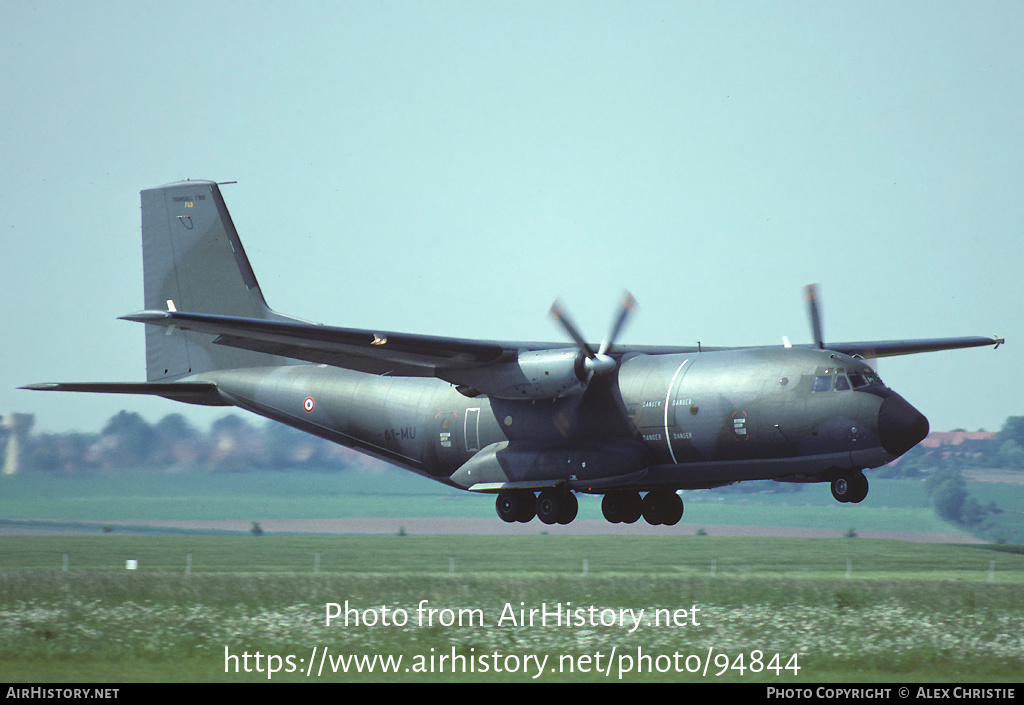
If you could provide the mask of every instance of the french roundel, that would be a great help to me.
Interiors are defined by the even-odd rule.
[[[315,407],[315,400],[311,397],[306,397],[303,403],[303,407],[306,412],[312,412]]]

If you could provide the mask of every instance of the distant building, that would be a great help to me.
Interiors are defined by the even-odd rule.
[[[929,453],[940,453],[943,458],[955,455],[975,457],[990,450],[997,436],[995,432],[978,431],[974,432],[964,431],[950,431],[946,432],[932,432],[919,444]]]
[[[2,425],[8,432],[8,436],[2,474],[7,475],[16,474],[21,468],[21,454],[26,442],[28,432],[34,422],[34,415],[26,414],[11,413],[2,416]]]

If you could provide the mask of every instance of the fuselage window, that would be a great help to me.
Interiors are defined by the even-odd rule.
[[[868,383],[862,374],[858,372],[851,372],[849,375],[849,379],[852,384],[854,389],[859,389],[868,385]]]

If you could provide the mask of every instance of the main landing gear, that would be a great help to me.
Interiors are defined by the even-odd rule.
[[[642,516],[650,525],[675,525],[682,517],[684,510],[682,499],[676,492],[669,490],[651,490],[642,499],[636,491],[614,491],[606,494],[602,502],[602,510],[605,517],[610,523],[634,523]]]
[[[507,522],[516,522],[527,523],[537,516],[544,524],[568,524],[575,519],[578,509],[578,503],[574,494],[567,490],[549,488],[544,490],[536,497],[532,491],[523,489],[503,490],[498,494],[496,501],[496,509],[500,518]]]
[[[579,504],[571,491],[549,487],[536,495],[528,489],[512,489],[499,491],[496,501],[496,511],[503,521],[527,523],[536,517],[546,524],[568,524],[576,518]],[[610,523],[635,523],[641,516],[651,525],[675,525],[681,518],[684,510],[682,500],[676,492],[665,490],[652,490],[641,499],[639,492],[625,491],[615,491],[605,494],[602,503],[602,510],[605,517]]]
[[[864,500],[868,492],[869,488],[868,481],[861,471],[856,471],[858,472],[841,475],[832,480],[831,485],[831,490],[834,497],[837,501],[845,503],[858,503]]]

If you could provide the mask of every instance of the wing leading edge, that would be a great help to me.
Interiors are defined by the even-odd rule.
[[[566,348],[566,344],[488,341],[327,326],[296,321],[278,321],[175,311],[143,311],[121,317],[122,319],[175,329],[189,330],[214,336],[217,344],[262,352],[359,371],[400,376],[437,376],[439,372],[482,367],[513,360],[522,351]],[[875,341],[824,344],[825,349],[865,357],[883,357],[1003,344],[1004,339],[995,337],[952,337],[948,338]],[[609,352],[620,355],[629,352],[653,354],[689,353],[699,351],[693,347],[655,346],[616,346]],[[705,351],[726,349],[701,347]]]
[[[175,311],[141,311],[121,318],[154,326],[195,332],[213,336],[216,344],[374,374],[417,377],[437,377],[457,385],[476,385],[490,365],[497,371],[501,365],[515,361],[522,352],[565,349],[566,345],[555,343],[499,342],[326,326],[291,320],[271,320]],[[153,395],[194,404],[209,405],[231,404],[222,398],[213,383],[178,381],[173,382],[115,383],[41,383],[22,387],[29,390]],[[824,344],[824,349],[867,358],[876,358],[936,351],[1000,345],[1006,341],[999,337],[953,337],[949,338],[874,341]],[[616,345],[607,352],[617,357],[627,353],[664,354],[707,352],[738,348]]]
[[[898,340],[846,343],[826,343],[823,348],[851,355],[857,355],[868,358],[877,358],[937,351],[978,347],[993,346],[997,348],[1006,341],[998,337],[952,337],[950,338]]]
[[[481,366],[514,356],[515,351],[500,343],[484,341],[327,326],[296,321],[279,321],[174,311],[142,311],[121,318],[151,325],[196,332],[216,336],[213,342],[217,344],[275,354],[296,359],[378,374],[388,373],[401,376],[432,376],[439,370]]]

